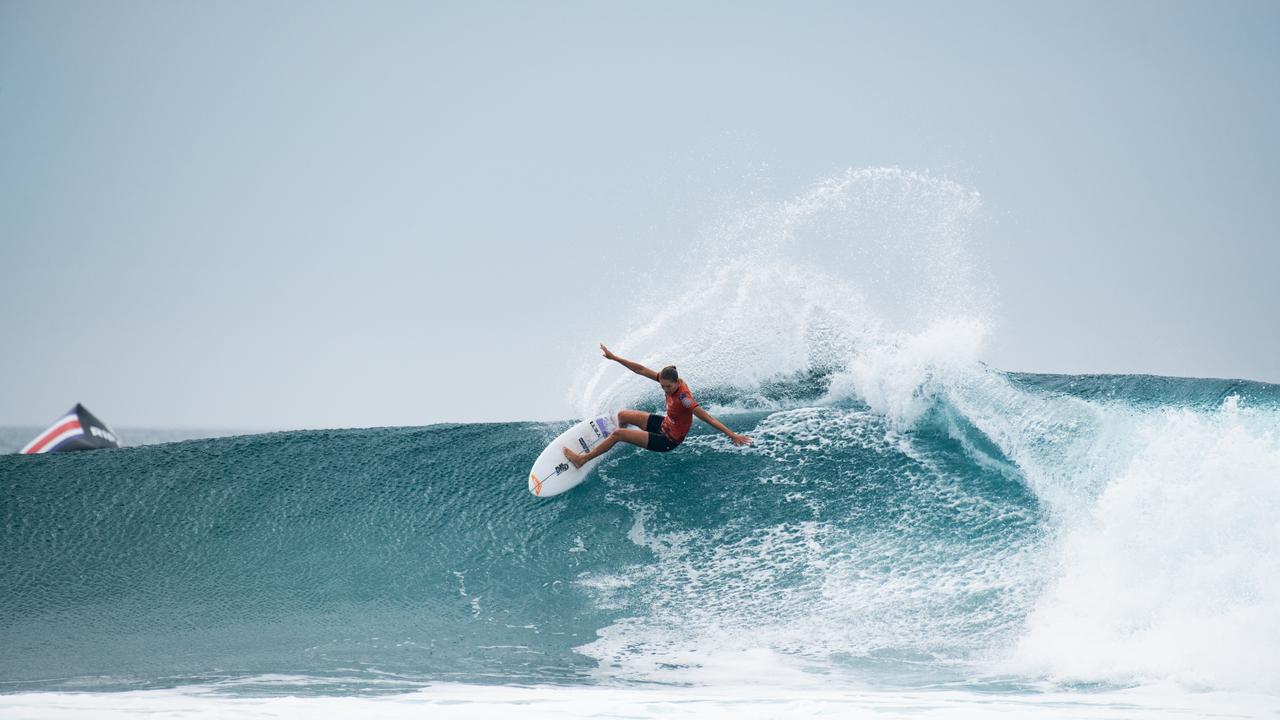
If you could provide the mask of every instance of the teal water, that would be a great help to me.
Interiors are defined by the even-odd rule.
[[[756,438],[751,449],[738,449],[703,426],[675,453],[615,450],[591,480],[564,496],[537,500],[524,489],[529,462],[567,423],[516,423],[282,432],[186,441],[62,455],[0,455],[0,682],[6,690],[117,690],[233,682],[252,693],[255,678],[288,676],[288,692],[360,694],[445,682],[493,684],[710,683],[742,671],[898,688],[1122,687],[1171,680],[1191,687],[1275,690],[1278,601],[1276,566],[1280,385],[1146,377],[1017,375],[982,368],[943,385],[908,423],[831,391],[830,377],[793,380],[772,408],[723,412],[726,422]]]

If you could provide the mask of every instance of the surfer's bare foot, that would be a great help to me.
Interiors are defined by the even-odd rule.
[[[581,459],[581,455],[572,451],[567,447],[562,449],[565,456],[576,468],[580,468],[583,463]]]

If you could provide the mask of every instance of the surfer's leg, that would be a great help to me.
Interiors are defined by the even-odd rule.
[[[616,430],[588,453],[582,454],[574,452],[568,448],[564,448],[565,457],[578,467],[610,450],[619,441],[626,442],[644,448],[648,440],[648,433],[638,429],[625,428]]]
[[[645,426],[649,413],[643,411],[627,409],[618,411],[619,426],[630,425],[642,428]]]

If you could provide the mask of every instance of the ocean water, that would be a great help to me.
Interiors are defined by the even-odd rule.
[[[726,420],[755,438],[746,450],[702,429],[674,454],[616,451],[592,480],[563,497],[535,500],[522,486],[528,463],[563,423],[519,423],[282,432],[176,442],[74,454],[0,457],[0,682],[0,708],[17,711],[45,697],[67,713],[89,695],[126,710],[139,695],[170,703],[246,702],[263,709],[275,698],[363,698],[378,708],[461,696],[534,708],[576,697],[592,703],[708,703],[723,710],[754,697],[804,708],[1026,703],[1039,708],[1066,701],[1079,712],[1143,706],[1155,686],[1177,702],[1235,701],[1280,710],[1280,559],[1280,485],[1280,386],[1161,378],[1013,375],[986,369],[940,397],[905,431],[860,401],[822,399],[822,382],[790,388],[792,408],[731,413]]]
[[[674,357],[702,403],[755,442],[742,449],[700,424],[675,453],[615,449],[588,482],[563,496],[537,500],[524,489],[530,461],[570,420],[275,432],[163,442],[74,454],[0,457],[0,715],[8,717],[422,717],[806,717],[810,716],[1275,717],[1280,703],[1280,386],[1236,380],[1014,373],[978,361],[991,321],[990,296],[965,238],[981,207],[975,192],[927,176],[874,168],[841,174],[786,202],[763,205],[710,232],[699,247],[711,258],[722,243],[741,249],[737,261],[709,260],[700,287],[622,333],[614,350],[649,363]],[[582,414],[605,408],[661,406],[656,386],[585,357],[566,392]],[[862,238],[847,259],[831,238]]]

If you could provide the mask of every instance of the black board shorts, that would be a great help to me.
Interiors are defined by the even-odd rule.
[[[645,428],[649,435],[646,447],[647,450],[658,452],[666,452],[672,450],[680,444],[679,442],[672,442],[666,435],[661,432],[661,427],[664,416],[653,414],[649,414],[647,419]]]

